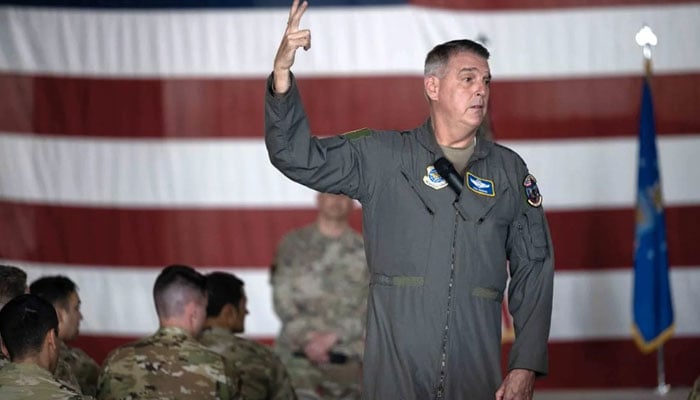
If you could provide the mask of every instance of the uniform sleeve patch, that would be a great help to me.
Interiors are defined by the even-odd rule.
[[[524,186],[528,204],[533,207],[540,207],[542,203],[542,197],[538,188],[536,179],[533,175],[529,174],[524,178],[523,185]]]
[[[360,129],[359,129],[342,134],[342,136],[346,138],[348,140],[353,140],[368,136],[372,134],[372,131],[368,128],[362,128]]]

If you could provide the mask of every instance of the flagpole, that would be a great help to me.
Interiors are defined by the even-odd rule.
[[[657,39],[650,27],[645,24],[635,37],[636,41],[643,49],[645,77],[650,85],[652,75],[652,46],[657,45]],[[666,383],[664,357],[664,347],[662,343],[657,349],[657,386],[655,392],[659,395],[667,395],[670,391],[670,385]]]
[[[660,395],[667,395],[670,391],[670,385],[665,382],[665,377],[664,354],[664,346],[660,345],[657,350],[657,384],[656,393]]]

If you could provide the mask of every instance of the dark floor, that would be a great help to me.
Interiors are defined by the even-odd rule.
[[[579,390],[575,391],[569,390],[541,390],[535,393],[534,400],[686,400],[691,388],[678,387],[676,388],[671,388],[671,391],[665,395],[660,395],[656,393],[654,389],[637,389],[615,390]]]

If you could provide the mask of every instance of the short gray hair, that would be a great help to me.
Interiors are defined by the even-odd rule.
[[[463,53],[473,53],[487,60],[489,59],[490,53],[484,46],[477,42],[467,39],[459,39],[446,42],[435,46],[426,56],[424,68],[424,76],[434,75],[439,77],[444,73],[443,69],[447,64],[453,55]]]

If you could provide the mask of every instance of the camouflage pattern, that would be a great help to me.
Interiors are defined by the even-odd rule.
[[[688,400],[700,400],[700,375],[696,380],[692,389],[688,396]]]
[[[0,399],[7,400],[78,400],[93,399],[93,397],[83,395],[59,382],[52,376],[50,372],[35,364],[29,363],[11,363],[0,370]]]
[[[276,343],[276,349],[287,367],[294,386],[299,390],[315,390],[325,392],[324,398],[359,398],[359,377],[353,382],[351,391],[357,395],[336,397],[329,392],[343,392],[343,388],[329,389],[338,385],[323,370],[301,357],[293,356],[295,352],[303,352],[306,335],[312,331],[335,332],[339,337],[338,343],[332,347],[331,351],[344,354],[358,366],[363,355],[367,300],[369,280],[362,237],[351,229],[338,238],[329,238],[319,232],[316,223],[286,234],[278,248],[272,280],[275,309],[282,322],[282,329]]]
[[[11,363],[11,362],[0,350],[0,369],[1,369],[5,366]]]
[[[62,362],[70,366],[70,370],[82,393],[94,396],[96,393],[97,381],[100,371],[99,365],[81,349],[67,346],[63,341],[60,340],[59,357]]]
[[[59,354],[59,357],[56,369],[53,375],[56,379],[66,386],[67,386],[78,392],[82,392],[80,385],[71,367],[65,360],[61,359]]]
[[[204,330],[199,338],[200,342],[209,349],[222,355],[241,373],[241,396],[247,400],[296,400],[296,396],[285,367],[275,353],[267,347],[254,341],[239,337],[226,328],[212,327]]]
[[[182,329],[174,327],[165,327],[159,329],[155,334],[133,343],[122,346],[111,352],[104,364],[98,383],[97,398],[102,400],[125,399],[161,399],[166,400],[209,399],[226,400],[238,398],[238,382],[233,382],[230,376],[237,376],[235,371],[229,371],[223,357],[205,348]]]

